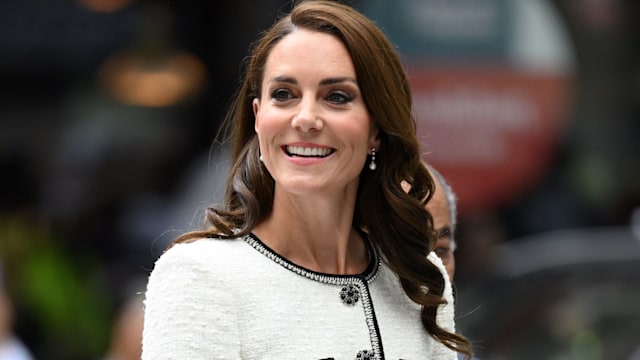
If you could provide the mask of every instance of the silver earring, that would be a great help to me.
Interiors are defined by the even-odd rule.
[[[376,170],[377,166],[375,162],[375,148],[372,148],[371,153],[371,160],[369,165],[369,169],[373,171],[374,170]]]

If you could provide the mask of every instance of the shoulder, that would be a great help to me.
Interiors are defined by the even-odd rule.
[[[440,271],[444,280],[445,286],[442,297],[448,302],[445,304],[440,306],[438,310],[438,321],[439,325],[451,331],[455,328],[454,317],[454,301],[452,284],[442,261],[434,252],[430,252],[427,257]]]
[[[439,270],[443,277],[445,283],[445,287],[444,291],[443,296],[447,301],[453,304],[453,295],[452,284],[448,274],[444,265],[441,259],[433,251],[428,254],[427,259],[435,265]]]
[[[210,306],[215,302],[217,306],[228,306],[227,299],[233,291],[232,285],[239,283],[237,279],[242,277],[241,273],[230,269],[230,265],[234,263],[234,258],[241,258],[240,252],[245,248],[249,248],[245,242],[240,239],[226,240],[202,238],[191,242],[176,244],[164,252],[157,260],[148,280],[145,295],[145,316],[154,319],[163,318],[169,313],[184,317],[185,313],[194,314],[200,313],[203,308]]]
[[[438,267],[440,271],[444,274],[446,274],[446,269],[442,261],[436,254],[434,251],[432,251],[428,254],[427,258],[428,260]]]
[[[174,271],[182,269],[209,267],[236,259],[247,247],[245,242],[241,239],[231,239],[203,238],[188,242],[175,244],[164,252],[157,260],[154,269],[154,271],[169,267]]]
[[[220,353],[224,354],[235,346],[236,331],[233,296],[237,286],[241,285],[242,273],[229,269],[230,264],[237,262],[250,247],[242,240],[199,239],[191,242],[176,244],[164,252],[158,259],[149,277],[144,301],[145,309],[143,336],[143,359],[204,358],[204,354]],[[230,339],[224,344],[232,344],[213,349],[214,343],[203,339],[223,339]]]
[[[241,239],[231,239],[227,240],[204,238],[186,243],[179,243],[166,250],[157,260],[149,277],[147,287],[148,297],[156,292],[165,293],[175,291],[202,291],[203,287],[207,288],[214,284],[219,288],[232,280],[237,271],[232,270],[243,262],[251,248]]]
[[[451,333],[456,333],[455,322],[455,314],[454,301],[451,281],[445,268],[440,258],[434,252],[430,252],[427,257],[440,271],[445,283],[444,291],[442,296],[446,300],[445,304],[438,306],[436,320],[437,324],[442,328]],[[432,355],[434,359],[457,359],[456,353],[439,342],[435,342]]]
[[[245,244],[242,238],[223,239],[215,238],[201,238],[186,242],[175,244],[169,248],[161,255],[160,259],[166,258],[168,257],[189,258],[193,257],[198,258],[208,254],[212,255],[224,251],[232,251],[241,247]]]
[[[448,296],[452,296],[452,285],[447,271],[441,259],[433,251],[428,254],[427,259],[437,267],[442,275],[444,279],[445,283],[445,294],[443,294],[445,298]]]

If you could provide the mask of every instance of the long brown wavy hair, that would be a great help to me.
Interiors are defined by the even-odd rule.
[[[361,172],[353,223],[353,227],[367,232],[371,242],[384,256],[388,264],[397,274],[408,297],[422,306],[421,320],[428,334],[452,349],[470,355],[471,347],[467,339],[460,335],[443,330],[436,322],[437,307],[446,302],[442,297],[445,284],[443,276],[437,267],[424,256],[434,248],[435,240],[432,219],[424,207],[434,190],[433,180],[421,162],[415,121],[412,115],[412,97],[406,74],[399,57],[391,43],[370,20],[350,6],[326,0],[303,0],[296,4],[288,15],[282,17],[253,44],[251,53],[245,60],[243,81],[229,108],[225,123],[234,143],[233,162],[226,189],[224,209],[207,209],[207,218],[210,229],[186,233],[177,238],[173,243],[189,241],[204,237],[237,238],[247,234],[271,213],[274,195],[274,180],[259,160],[259,143],[254,128],[253,98],[259,98],[266,61],[272,49],[284,37],[300,28],[330,34],[340,40],[347,48],[355,68],[357,81],[369,114],[379,130],[380,146],[376,157],[377,169],[371,172],[368,168]],[[408,194],[400,187],[403,179],[410,183],[411,189]]]

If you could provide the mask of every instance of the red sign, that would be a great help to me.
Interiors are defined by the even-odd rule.
[[[540,179],[553,156],[566,119],[569,97],[570,78],[563,74],[521,72],[508,69],[414,69],[411,75],[411,84],[414,95],[414,112],[418,126],[418,135],[421,142],[425,160],[441,171],[458,194],[460,214],[503,204],[524,192]]]

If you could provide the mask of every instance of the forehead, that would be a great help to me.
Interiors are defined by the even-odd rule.
[[[432,197],[426,206],[428,210],[434,218],[434,222],[440,220],[449,224],[451,223],[450,214],[448,203],[444,191],[440,185],[436,180],[435,187],[435,191]]]
[[[280,72],[294,70],[312,69],[312,72],[323,71],[327,72],[332,71],[341,75],[345,75],[354,76],[355,72],[350,55],[342,41],[335,36],[325,33],[299,28],[282,38],[271,50],[266,60],[265,69],[265,74],[271,72]]]

